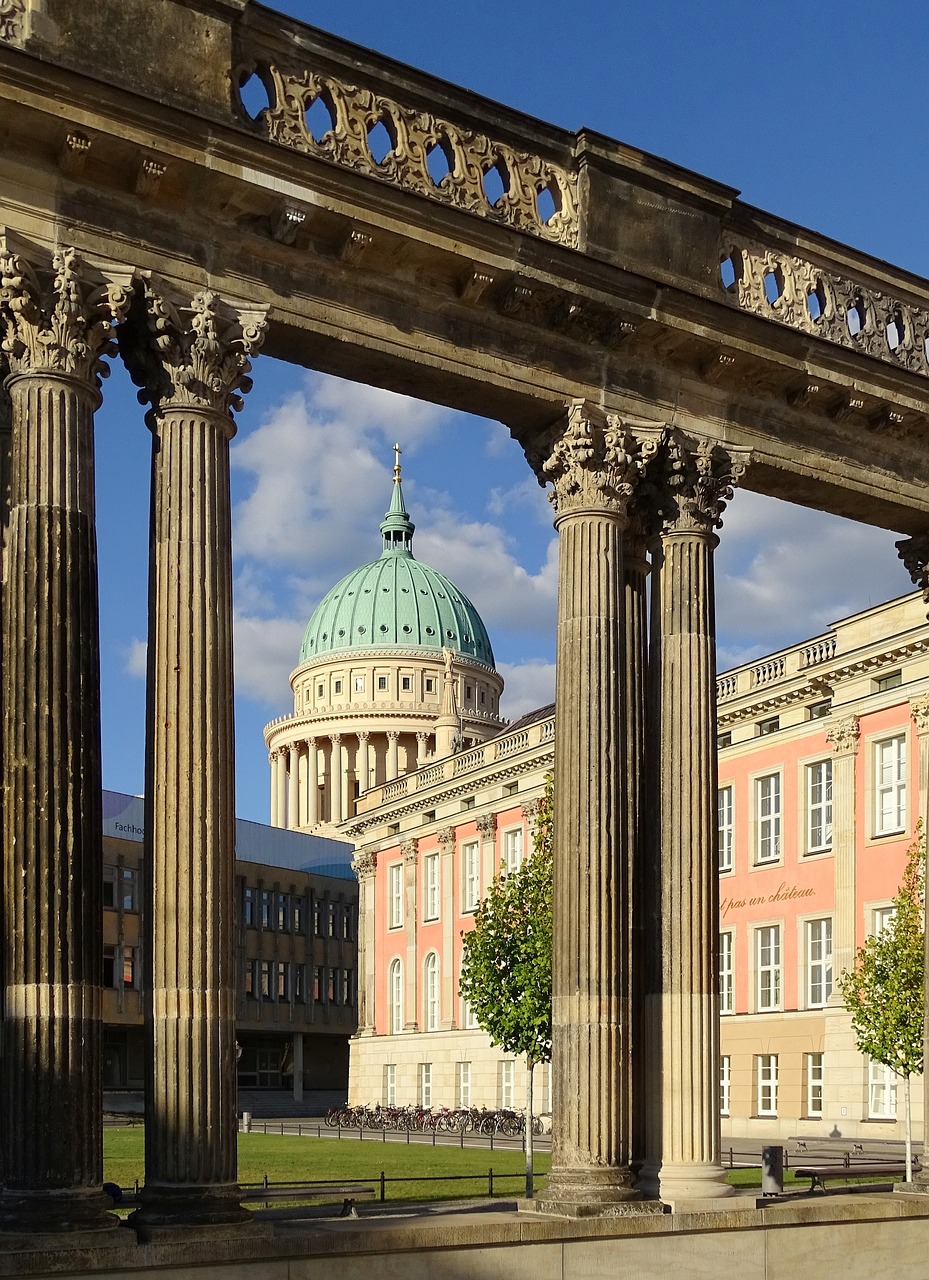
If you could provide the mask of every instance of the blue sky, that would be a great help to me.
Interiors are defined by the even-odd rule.
[[[670,0],[574,4],[435,0],[427,7],[357,1],[337,6],[291,0],[278,5],[285,12],[566,128],[590,127],[739,188],[744,200],[923,275],[929,275],[926,162],[929,85],[922,55],[929,44],[929,9],[913,6],[893,17],[865,0],[746,3]],[[393,439],[404,445],[405,493],[416,525],[415,553],[447,573],[479,605],[508,683],[510,716],[548,699],[552,685],[556,564],[548,504],[502,426],[260,358],[233,449],[237,694],[237,783],[239,816],[260,821],[268,818],[268,768],[261,733],[265,721],[290,709],[289,676],[311,608],[338,576],[379,553],[378,523],[389,497]],[[741,493],[729,509],[717,558],[721,667],[815,633],[836,618],[909,589],[890,535]],[[97,448],[102,627],[104,784],[131,793],[142,791],[149,438],[127,376],[115,367],[98,417]]]

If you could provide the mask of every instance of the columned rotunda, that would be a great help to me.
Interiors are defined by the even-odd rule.
[[[381,524],[381,556],[346,575],[324,597],[307,624],[298,665],[291,676],[295,711],[271,722],[264,730],[271,768],[271,821],[274,826],[307,831],[336,827],[353,815],[355,798],[371,787],[387,784],[424,765],[495,736],[503,726],[498,707],[504,681],[496,671],[491,644],[479,614],[467,597],[439,572],[415,559],[412,550],[414,527],[404,504],[398,446],[389,508]]]

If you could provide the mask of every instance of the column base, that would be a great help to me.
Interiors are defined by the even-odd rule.
[[[242,1193],[238,1184],[212,1184],[207,1186],[145,1185],[140,1196],[140,1207],[127,1218],[126,1224],[135,1230],[141,1241],[150,1240],[154,1231],[191,1228],[251,1226],[252,1214],[241,1205]]]
[[[534,1203],[538,1212],[570,1217],[613,1216],[652,1211],[642,1199],[640,1191],[634,1186],[634,1175],[629,1168],[596,1166],[577,1169],[552,1169],[547,1188],[534,1202],[526,1202],[526,1207]]]
[[[929,1168],[914,1174],[912,1182],[899,1182],[894,1184],[894,1192],[900,1194],[929,1196]]]
[[[664,1203],[676,1204],[685,1201],[689,1204],[693,1202],[725,1199],[735,1194],[735,1189],[727,1183],[727,1172],[717,1164],[687,1163],[662,1163],[659,1172],[659,1195]]]
[[[63,1233],[108,1233],[119,1226],[119,1219],[110,1212],[114,1202],[100,1189],[81,1189],[21,1190],[6,1188],[0,1194],[0,1232],[26,1236],[30,1239],[38,1235],[57,1235]]]

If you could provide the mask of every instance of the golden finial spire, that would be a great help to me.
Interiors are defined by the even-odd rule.
[[[393,445],[395,456],[394,472],[393,477],[395,483],[399,482],[401,478],[401,465],[400,463],[401,449],[398,442]]]

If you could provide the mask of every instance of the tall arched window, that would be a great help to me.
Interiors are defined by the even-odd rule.
[[[391,1034],[397,1034],[402,1031],[404,1022],[403,1007],[403,976],[402,963],[399,958],[394,958],[390,964],[388,974],[388,994],[390,1030]]]
[[[433,951],[425,957],[423,972],[423,1017],[424,1031],[435,1031],[439,1029],[440,1012],[439,1003],[439,971],[437,954]]]

